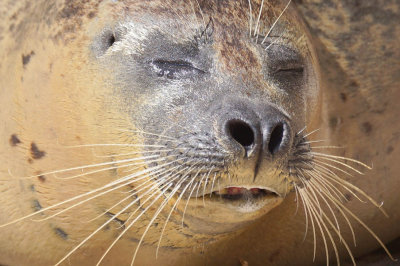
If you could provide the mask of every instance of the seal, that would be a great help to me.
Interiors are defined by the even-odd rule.
[[[372,58],[358,46],[345,43],[352,35],[339,26],[330,34],[333,14],[356,14],[350,30],[368,33],[369,28],[362,26],[372,12],[369,6],[347,7],[329,6],[330,13],[322,12],[317,1],[303,1],[296,6],[289,1],[87,1],[76,1],[6,2],[0,9],[3,20],[0,25],[0,115],[4,125],[0,131],[0,231],[0,263],[7,265],[89,264],[184,265],[224,264],[275,265],[322,263],[354,259],[380,246],[391,256],[384,243],[397,238],[399,217],[396,202],[398,188],[396,158],[399,127],[396,122],[395,104],[398,67],[391,67],[382,78],[385,82],[372,78],[379,66],[370,65],[380,57]],[[385,40],[386,57],[395,62],[400,56],[394,45],[400,34],[395,31],[393,41]],[[373,168],[362,162],[374,162]],[[379,200],[385,200],[384,208]]]

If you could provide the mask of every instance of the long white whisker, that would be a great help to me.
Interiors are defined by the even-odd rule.
[[[316,156],[326,157],[336,159],[340,159],[350,161],[366,168],[370,170],[373,168],[357,160],[351,158],[340,156],[332,155],[316,152],[312,152],[310,153]]]
[[[254,31],[253,36],[257,36],[256,42],[257,42],[259,29],[259,24],[263,8],[264,2],[264,0],[262,0],[261,3],[261,4],[257,20]]]
[[[316,169],[311,170],[306,170],[307,174],[311,176],[317,180],[325,188],[332,193],[340,200],[348,201],[347,200],[347,199],[341,191],[335,186],[331,183],[331,181],[324,177],[324,173],[321,172]]]
[[[177,138],[169,136],[163,135],[164,134],[159,134],[147,132],[140,130],[132,130],[134,131],[130,130],[121,129],[118,131],[124,132],[137,133],[146,135],[155,136],[160,138],[167,139],[171,140],[178,141]]]
[[[328,202],[325,198],[321,193],[322,188],[320,188],[318,183],[317,182],[316,184],[314,179],[310,179],[309,183],[309,187],[310,191],[311,189],[315,191],[322,199],[325,203],[332,215],[336,224],[336,227],[339,233],[340,240],[342,240],[342,237],[340,233],[340,227],[336,216],[333,210]]]
[[[104,215],[104,214],[109,212],[114,208],[123,202],[127,200],[138,193],[146,189],[151,186],[150,190],[147,191],[150,191],[157,187],[158,185],[159,184],[154,185],[154,184],[150,182],[154,181],[151,179],[149,177],[149,179],[135,187],[135,192],[130,191],[130,194],[114,205],[98,216],[93,219],[89,220],[89,222],[90,222],[99,218]],[[173,171],[173,169],[169,169],[165,171],[157,174],[158,175],[152,175],[152,178],[154,179],[156,177],[172,171]],[[165,180],[169,180],[167,178],[173,174],[171,173],[167,175],[162,177],[164,181]],[[145,186],[142,188],[140,187]],[[135,182],[137,181],[136,179]],[[140,188],[139,190],[137,189]]]
[[[68,180],[73,179],[79,177],[86,176],[101,172],[109,170],[124,168],[134,166],[140,166],[145,165],[152,162],[158,162],[166,160],[163,158],[160,159],[143,162],[139,162],[122,165],[115,166],[109,167],[104,168],[87,172],[80,174],[64,177],[60,177],[56,174],[53,174],[55,178],[63,180]]]
[[[160,195],[151,202],[150,205],[145,208],[140,215],[135,218],[119,235],[108,248],[104,253],[98,262],[97,265],[99,265],[111,249],[117,242],[133,225],[158,199],[162,195],[172,186],[172,183],[167,183],[169,184],[165,184],[166,188],[160,193]],[[164,207],[168,202],[169,200],[173,195],[179,187],[178,186],[174,188],[175,192],[170,194],[170,196],[165,199],[164,200],[160,207],[158,208],[157,213],[149,223],[147,229],[146,227],[146,231],[142,234],[142,237],[139,242],[132,260],[132,265],[134,261],[139,247],[148,229],[151,225],[154,220],[158,215],[159,213]],[[149,196],[146,200],[146,201],[152,197],[153,196]],[[185,170],[189,168],[188,166]]]
[[[73,148],[92,147],[130,147],[151,148],[165,148],[165,145],[161,145],[145,144],[132,144],[114,143],[105,143],[101,144],[87,144],[75,145],[71,145],[63,146],[63,148]]]
[[[381,208],[383,204],[379,204],[374,200],[367,194],[356,186],[339,177],[335,174],[332,172],[334,174],[327,174],[327,176],[326,177],[333,181],[335,180],[336,181],[339,183],[341,183],[342,187],[346,188],[350,188],[350,189],[348,189],[353,195],[362,202],[363,202],[355,193],[350,190],[351,189],[359,193],[366,198],[374,205],[387,217],[388,217],[388,214]]]
[[[178,198],[175,202],[171,209],[171,210],[168,215],[161,232],[159,241],[158,242],[156,252],[156,258],[158,257],[158,253],[159,249],[162,239],[163,234],[165,230],[169,220],[172,213],[175,209],[180,201],[186,190],[189,186],[190,185],[192,184],[196,177],[193,177],[191,181],[186,185],[180,194]],[[179,187],[183,184],[181,183],[180,182]],[[184,178],[184,176],[182,179],[182,183]]]
[[[212,196],[213,188],[214,190],[214,185],[216,177],[216,173],[215,171],[214,176],[212,181],[212,185],[210,191],[210,198]]]
[[[311,223],[313,231],[313,244],[314,242],[313,249],[313,261],[315,261],[316,253],[316,232],[314,223],[313,219],[314,219],[310,211],[306,201],[305,201],[301,192],[299,191],[299,194],[302,201],[303,205],[306,215],[307,216],[311,217],[310,218]],[[306,230],[304,236],[303,241],[305,240],[308,228],[308,226],[307,225]],[[300,188],[298,188],[298,190],[302,189]],[[306,189],[305,187],[304,189]],[[306,214],[308,213],[308,215]]]
[[[252,27],[252,19],[253,21],[252,16],[253,18],[252,14],[252,11],[251,0],[248,0],[249,8],[249,37],[251,37]]]
[[[300,135],[305,129],[306,131],[307,126],[304,126],[300,131],[296,133],[296,136]]]
[[[394,259],[390,252],[385,245],[375,233],[359,218],[352,212],[339,201],[337,199],[333,198],[331,198],[331,200],[337,203],[340,207],[340,208],[344,210],[349,214],[372,235],[385,251],[390,258],[391,260],[396,261],[396,259]]]
[[[324,160],[325,160],[329,161],[334,162],[347,168],[354,171],[355,172],[361,175],[363,175],[365,174],[360,171],[344,163],[334,159],[323,157],[318,157],[320,158]],[[318,162],[321,162],[321,160],[318,160]]]
[[[312,146],[311,149],[342,149],[345,147],[337,146],[333,146],[329,145],[331,146]]]
[[[68,207],[63,209],[64,210],[59,211],[56,213],[45,218],[41,219],[33,220],[38,222],[50,219],[73,208],[83,204],[89,201],[99,197],[103,195],[107,194],[120,188],[133,183],[150,177],[147,175],[137,179],[127,181],[129,182],[123,183],[113,188],[102,192],[91,197],[81,201]],[[55,207],[53,204],[53,208]],[[160,169],[163,170],[165,169]]]
[[[303,136],[302,137],[302,138],[306,138],[311,135],[319,131],[321,129],[319,128],[317,129],[316,129],[310,132]]]
[[[342,215],[345,219],[351,231],[353,239],[354,244],[356,247],[356,240],[354,231],[350,221],[349,220],[347,216],[342,210],[336,203],[336,202],[332,200],[333,197],[329,193],[328,194],[326,189],[322,189],[321,192],[322,193],[332,202]],[[341,239],[341,236],[340,237]]]
[[[191,171],[191,169],[195,166],[190,166],[192,167],[185,167],[177,172],[173,173],[172,172],[174,169],[171,170],[171,176],[167,178],[169,179],[163,180],[164,185],[161,186],[161,188],[165,186],[167,184],[164,182],[168,182],[171,183],[177,179],[179,178],[179,174],[184,171],[188,170],[185,174]],[[126,221],[128,221],[132,218],[134,214],[131,214]],[[181,167],[183,166],[179,166],[177,167]],[[177,168],[176,166],[175,168]]]
[[[206,178],[205,183],[205,185],[203,187],[203,204],[205,207],[205,198],[204,200],[205,191],[208,181],[209,176],[212,171],[215,167],[213,166],[209,171]]]
[[[94,164],[69,168],[41,173],[39,174],[26,177],[22,177],[27,179],[29,178],[33,178],[38,177],[44,175],[48,175],[52,174],[63,173],[76,170],[81,170],[83,169],[96,167],[110,165],[115,164],[119,164],[129,162],[138,161],[142,160],[156,158],[160,156],[158,155],[154,155],[150,156],[147,156],[135,158],[121,160],[109,162]]]
[[[291,2],[291,0],[289,0],[287,4],[283,10],[275,21],[270,28],[268,32],[262,41],[261,43],[262,45],[265,41],[269,36],[269,35],[272,31],[275,26],[289,6]]]
[[[85,193],[75,196],[69,199],[55,204],[25,216],[14,220],[10,222],[0,225],[0,228],[13,224],[26,219],[34,216],[35,215],[43,212],[57,207],[70,202],[74,201],[83,197],[88,196],[103,190],[118,184],[120,184],[124,182],[129,181],[128,183],[120,185],[116,188],[112,189],[114,190],[126,185],[132,182],[148,177],[148,176],[141,177],[140,179],[135,179],[137,180],[132,181],[132,179],[149,173],[157,169],[164,167],[177,161],[179,160],[176,160],[162,165],[147,169],[144,170],[134,174],[126,176],[115,181],[109,183],[103,186]]]
[[[174,189],[166,199],[165,198],[163,202],[160,206],[150,222],[149,223],[144,232],[137,246],[131,262],[131,266],[133,265],[137,255],[137,253],[144,238],[151,225],[169,201],[180,187],[180,185],[176,185],[176,186]]]
[[[322,210],[322,212],[318,214],[313,206],[311,206],[311,210],[312,210],[316,218],[317,222],[319,221],[325,230],[332,244],[335,253],[336,259],[338,266],[340,265],[339,253],[338,252],[337,247],[331,233],[325,223],[323,219],[323,216],[329,222],[330,220]],[[315,198],[309,197],[309,199],[310,201],[315,203]],[[334,225],[332,223],[332,229],[336,231],[337,233],[337,231]],[[327,264],[329,263],[329,259],[327,256]],[[346,243],[344,240],[343,243]],[[340,235],[340,233],[337,234]]]
[[[302,195],[307,207],[310,212],[311,217],[315,218],[315,221],[321,233],[322,239],[324,244],[326,257],[327,266],[329,266],[329,254],[328,247],[325,235],[319,220],[318,217],[318,215],[314,208],[313,203],[309,198],[306,190],[304,187],[304,190],[299,190],[300,194]],[[315,255],[314,258],[315,260]]]
[[[317,196],[315,193],[315,192],[311,187],[309,190],[312,194],[313,195],[315,200],[317,201],[315,202],[317,203],[313,204],[318,206],[318,211],[319,209],[320,213],[322,212],[322,208]],[[302,180],[303,180],[303,184],[307,183],[308,184],[304,186],[307,188],[309,184],[310,183],[306,181],[307,179],[303,174],[303,172],[298,169],[297,170],[300,174],[303,177],[299,179]]]
[[[184,225],[184,219],[186,211],[189,201],[191,198],[191,196],[195,189],[197,185],[201,185],[200,184],[198,181],[193,187],[189,195],[186,203],[185,206],[182,216],[182,229]]]
[[[135,204],[135,201],[133,201],[133,202],[129,204],[117,213],[104,223],[97,229],[88,236],[76,246],[54,265],[56,266],[60,264],[73,253],[80,247],[84,244],[92,237],[103,228],[112,221],[119,215],[121,214],[134,204]],[[162,194],[161,192],[160,195],[155,199],[158,199]],[[126,230],[125,228],[124,232]],[[154,194],[156,193],[155,191]]]
[[[96,157],[101,158],[112,158],[120,156],[127,156],[139,154],[158,153],[165,152],[169,152],[174,150],[172,149],[161,149],[159,150],[151,150],[139,151],[124,153],[117,154],[105,155],[99,155],[95,154]]]
[[[339,185],[347,191],[361,202],[365,203],[367,202],[363,200],[354,192],[345,184],[343,183],[343,179],[340,178],[336,176],[331,174],[331,173],[323,171],[325,169],[320,169],[320,170],[324,176],[325,180],[328,182],[327,178],[328,179],[333,182]],[[316,165],[316,169],[319,169],[320,166]],[[332,187],[336,187],[333,185],[332,183]]]
[[[206,29],[206,25],[207,26],[205,22],[204,14],[203,13],[200,5],[198,1],[199,0],[196,0],[196,2],[199,8],[200,13],[202,18],[203,24],[204,29]]]
[[[349,176],[353,177],[353,175],[346,171],[342,169],[331,164],[325,162],[316,158],[314,158],[314,163],[317,165],[324,165],[328,167],[332,168],[341,172]]]

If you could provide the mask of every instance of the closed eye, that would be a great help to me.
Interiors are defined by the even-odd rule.
[[[170,79],[178,79],[194,77],[195,76],[206,72],[202,70],[194,67],[192,63],[182,60],[170,60],[158,59],[151,62],[154,70],[157,74],[157,76],[162,77],[166,77]]]
[[[286,73],[290,74],[291,73],[298,74],[302,74],[304,72],[304,68],[302,67],[292,67],[290,68],[277,68],[279,69],[275,70],[275,73]]]

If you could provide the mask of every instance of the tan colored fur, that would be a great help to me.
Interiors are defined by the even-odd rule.
[[[110,177],[120,172],[111,171],[77,180],[60,180],[64,174],[37,176],[43,172],[99,162],[98,155],[116,152],[111,148],[67,148],[70,145],[125,142],[133,137],[120,129],[135,129],[126,114],[120,112],[121,99],[115,96],[106,80],[113,77],[111,71],[93,63],[88,50],[93,36],[119,16],[137,12],[134,6],[125,5],[121,1],[83,4],[59,1],[53,5],[46,2],[19,2],[9,1],[0,7],[0,113],[2,123],[0,135],[0,225],[33,212],[38,201],[43,208],[77,194],[86,192],[108,182]],[[398,61],[400,57],[398,46],[400,39],[399,27],[393,24],[386,27],[379,25],[361,29],[361,34],[350,35],[359,25],[371,20],[370,14],[355,22],[351,20],[351,14],[335,0],[336,8],[344,8],[340,14],[335,8],[320,9],[316,1],[309,0],[298,6],[314,32],[315,46],[321,59],[323,96],[319,100],[322,109],[316,109],[318,120],[309,126],[322,128],[316,139],[329,139],[328,144],[346,147],[338,153],[373,165],[373,170],[362,176],[358,175],[348,179],[377,200],[382,200],[390,218],[385,218],[372,204],[363,204],[352,198],[346,206],[354,211],[386,242],[399,237],[400,213],[398,207],[400,140],[399,108],[400,86]],[[197,235],[197,244],[173,232],[181,229],[170,224],[157,260],[153,244],[158,241],[160,228],[149,234],[147,242],[140,250],[136,261],[137,265],[234,265],[241,260],[249,261],[249,265],[312,264],[313,241],[310,233],[303,243],[305,220],[301,207],[296,215],[295,196],[292,192],[280,205],[250,226],[221,240],[209,239],[209,235]],[[0,229],[0,265],[50,265],[55,263],[84,238],[103,223],[107,217],[92,222],[88,222],[120,199],[120,193],[116,192],[106,197],[95,200],[44,222],[35,222],[28,219]],[[72,255],[64,264],[87,265],[95,263],[120,231],[120,225],[115,222]],[[122,239],[104,260],[104,265],[124,265],[130,262],[138,241],[130,239],[142,233],[146,224],[142,223]],[[353,223],[357,238],[356,255],[362,255],[379,246],[358,223]],[[221,65],[249,63],[243,55],[250,54],[246,49],[235,57],[221,57],[232,61]],[[318,234],[316,264],[326,263],[321,239]],[[338,37],[344,31],[357,40],[351,45]],[[388,4],[384,9],[399,13],[399,4]],[[383,31],[393,27],[393,39],[382,37]],[[344,23],[339,25],[331,17],[340,16]],[[341,258],[347,258],[346,251],[340,247]],[[342,226],[343,234],[351,238],[347,228]],[[251,63],[241,69],[251,71]],[[13,143],[13,134],[21,143]],[[46,216],[36,215],[35,220]],[[150,211],[147,220],[152,218]]]

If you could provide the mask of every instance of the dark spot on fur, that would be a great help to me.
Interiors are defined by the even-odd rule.
[[[347,201],[350,201],[352,199],[352,195],[348,193],[345,193],[344,196]]]
[[[32,164],[33,162],[34,161],[30,158],[27,159],[29,160],[27,160],[29,164]]]
[[[82,1],[75,1],[77,2],[70,0],[66,0],[64,8],[61,10],[59,14],[61,18],[70,18],[80,13],[81,12],[83,12],[82,7],[83,9],[83,3],[80,2]]]
[[[388,146],[386,152],[387,154],[391,154],[393,152],[394,148],[393,146]]]
[[[96,13],[92,11],[88,13],[87,17],[90,19],[93,19],[91,18],[95,17]]]
[[[239,259],[240,265],[243,266],[249,266],[249,264],[246,260],[242,259]]]
[[[12,134],[10,138],[9,142],[11,146],[16,146],[21,143],[21,142],[16,134]]]
[[[46,152],[44,151],[39,150],[39,149],[35,143],[33,141],[31,144],[31,150],[30,148],[32,158],[35,159],[40,159],[45,156]]]
[[[26,55],[22,55],[22,60],[23,66],[25,66],[29,63],[32,56],[35,55],[34,51],[31,51],[30,53]]]
[[[35,211],[36,212],[42,209],[42,207],[39,201],[37,200],[33,200],[32,202],[32,206]]]
[[[39,174],[38,179],[40,182],[45,182],[46,181],[46,177],[44,175],[40,175]]]
[[[339,119],[336,117],[331,117],[329,120],[329,125],[331,129],[335,129],[339,123]]]
[[[114,222],[118,223],[118,225],[122,228],[120,229],[125,229],[125,221],[122,220],[116,217],[114,217],[113,220]],[[106,215],[110,217],[112,217],[116,214],[110,212],[106,212]]]
[[[130,239],[129,237],[129,241],[136,243],[140,242],[139,241],[138,239],[134,238],[131,237]]]
[[[351,81],[351,84],[350,82],[349,87],[353,89],[357,89],[359,86],[359,84],[355,81]]]
[[[362,123],[361,128],[363,132],[367,135],[369,135],[372,131],[372,127],[371,123],[367,122],[363,122],[365,123]]]
[[[29,187],[32,192],[33,192],[37,191],[35,189],[35,185],[31,184],[33,185],[29,185],[31,186]]]
[[[68,235],[65,231],[60,228],[54,228],[55,233],[63,239],[66,240],[68,239]]]
[[[340,97],[343,102],[346,102],[347,100],[347,95],[344,93],[340,93]]]
[[[269,257],[269,261],[272,263],[274,262],[281,252],[281,249],[280,248],[278,249],[272,253]]]
[[[83,24],[83,20],[85,17],[89,18],[93,18],[97,13],[98,7],[101,1],[97,1],[83,0],[79,1],[71,0],[65,0],[63,8],[59,11],[56,17],[63,26],[59,31],[54,34],[53,38],[58,41],[59,40],[63,40],[64,42],[68,42],[76,38],[75,33],[81,28]]]

